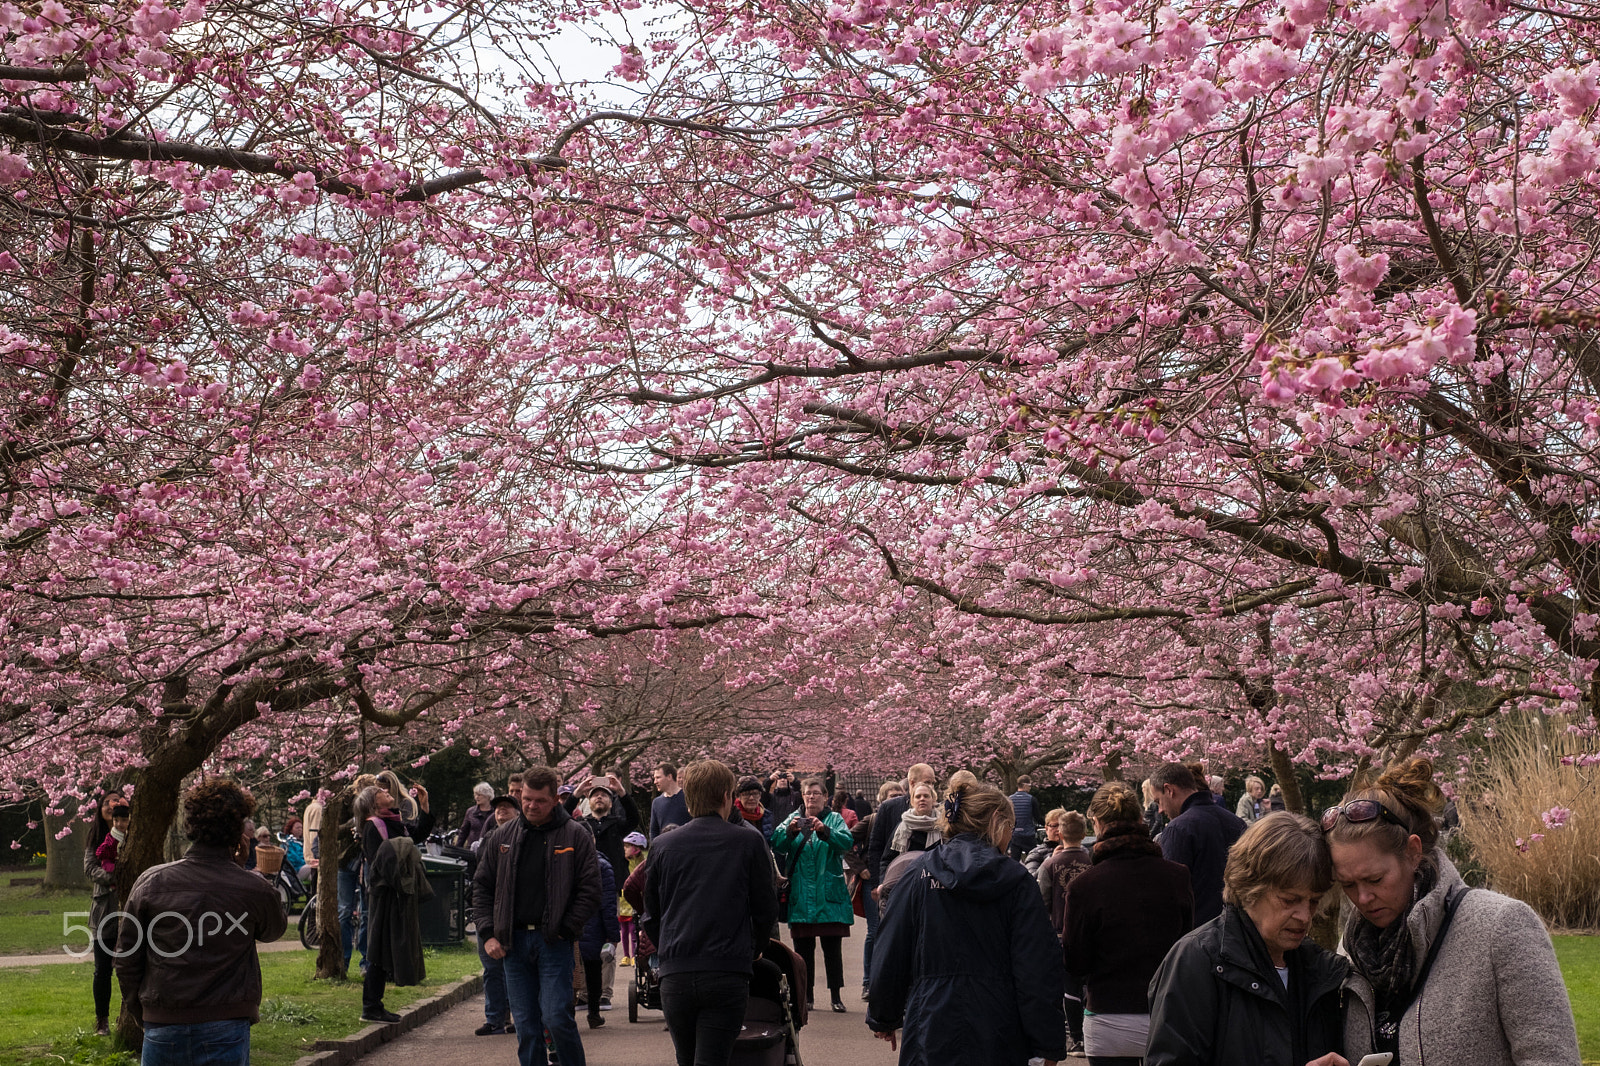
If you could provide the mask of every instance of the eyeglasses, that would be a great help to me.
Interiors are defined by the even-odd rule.
[[[1381,819],[1409,831],[1410,827],[1385,807],[1380,801],[1369,799],[1356,799],[1342,805],[1326,808],[1321,817],[1321,827],[1325,832],[1333,830],[1341,815],[1353,825]]]

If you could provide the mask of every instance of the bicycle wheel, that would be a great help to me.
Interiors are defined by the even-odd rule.
[[[320,949],[320,938],[317,928],[317,899],[313,893],[300,914],[299,929],[299,937],[302,944],[306,949],[315,950]]]

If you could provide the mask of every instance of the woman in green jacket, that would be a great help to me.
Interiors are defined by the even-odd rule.
[[[842,938],[848,936],[854,915],[844,877],[843,857],[854,841],[842,817],[828,808],[826,787],[820,778],[809,778],[801,783],[802,808],[791,814],[773,834],[774,849],[789,859],[788,920],[795,949],[807,963],[808,1001],[815,1003],[815,945],[821,939],[833,1011],[846,1012],[841,996],[843,984]]]

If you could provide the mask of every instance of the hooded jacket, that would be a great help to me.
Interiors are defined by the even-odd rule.
[[[597,858],[601,886],[599,907],[586,923],[579,944],[581,957],[585,960],[593,961],[601,958],[603,946],[608,943],[618,943],[621,938],[617,899],[619,890],[612,866],[601,853]]]
[[[914,859],[880,925],[874,947],[867,1023],[876,1032],[902,1031],[900,1066],[1023,1066],[1031,1056],[1057,1061],[1065,1057],[1064,974],[1060,953],[1035,880],[1017,863],[974,834],[961,834]]]
[[[541,837],[546,849],[544,866],[546,873],[545,909],[538,926],[548,943],[577,940],[600,902],[601,885],[594,837],[558,805]],[[477,930],[490,930],[502,945],[510,945],[514,921],[517,874],[522,845],[527,838],[529,823],[521,815],[491,832],[480,846],[478,866],[473,879],[473,915]]]
[[[1284,985],[1253,922],[1239,907],[1227,905],[1220,916],[1186,935],[1174,945],[1150,984],[1151,1012],[1145,1066],[1208,1066],[1239,1063],[1254,1066],[1301,1066],[1328,1053],[1342,1051],[1341,991],[1347,968],[1346,961],[1308,940],[1285,956],[1289,972],[1288,988]]]

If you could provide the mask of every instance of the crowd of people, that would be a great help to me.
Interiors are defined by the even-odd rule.
[[[866,1026],[897,1049],[902,1064],[1052,1064],[1076,1050],[1094,1066],[1356,1066],[1367,1054],[1388,1055],[1387,1066],[1463,1061],[1498,1066],[1579,1066],[1573,1017],[1548,934],[1528,906],[1487,889],[1468,890],[1439,843],[1444,800],[1427,759],[1413,758],[1361,782],[1317,821],[1282,810],[1278,792],[1252,776],[1232,812],[1199,764],[1162,763],[1138,789],[1116,781],[1098,788],[1085,811],[1043,808],[1025,777],[1011,795],[963,770],[944,780],[921,762],[868,797],[837,789],[831,773],[738,778],[718,760],[655,767],[649,807],[615,774],[568,781],[542,765],[512,776],[503,792],[481,782],[452,842],[472,858],[471,913],[485,974],[483,1035],[514,1034],[520,1065],[586,1062],[577,1016],[603,1028],[618,959],[654,975],[679,1066],[726,1066],[745,1023],[746,1004],[784,924],[796,958],[797,994],[813,1006],[822,983],[832,1012],[846,1013],[842,944],[863,920]],[[230,944],[229,967],[283,931],[281,908],[252,865],[254,802],[233,784],[211,779],[184,797],[190,851],[183,861],[147,871],[134,885],[118,935],[94,938],[96,1025],[106,1028],[113,969],[146,1028],[147,1063],[176,1062],[212,1022],[247,1050],[260,976],[209,987],[159,954],[160,937],[137,937],[126,916],[159,918],[200,886],[215,899],[237,899],[248,916],[249,943]],[[423,966],[414,905],[427,889],[416,847],[434,827],[427,791],[386,774],[357,780],[338,870],[342,952],[362,954],[364,1019],[394,1022],[382,1002],[386,984],[419,981]],[[100,803],[85,866],[95,886],[93,929],[116,910],[114,874],[129,815],[125,794],[112,791]],[[321,858],[320,806],[259,843],[282,842],[290,868],[314,872]],[[1337,886],[1348,901],[1337,954],[1315,944],[1309,932]]]

